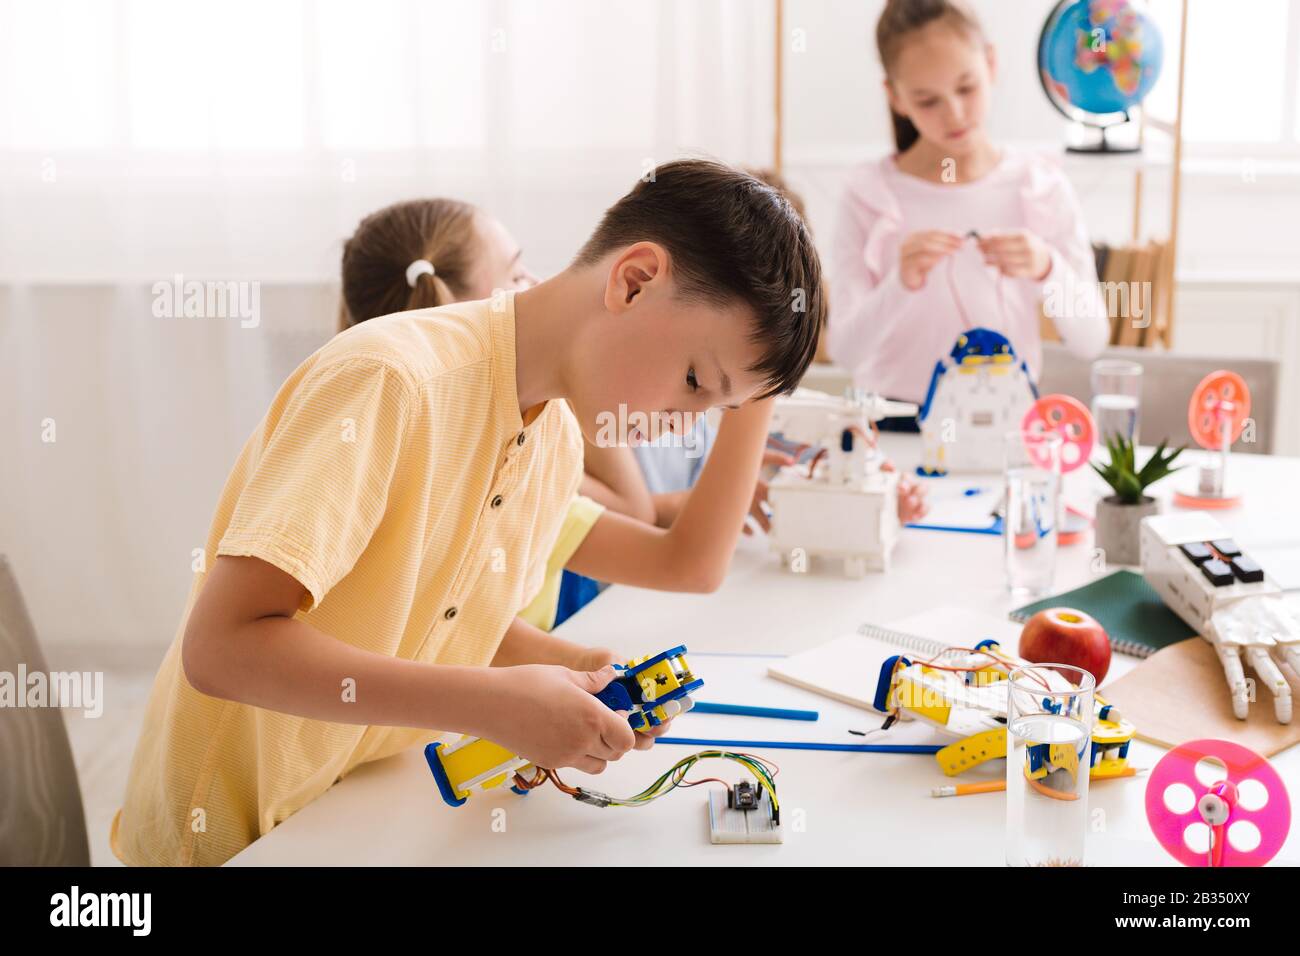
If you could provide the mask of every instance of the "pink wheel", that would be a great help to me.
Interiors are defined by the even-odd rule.
[[[1061,456],[1062,473],[1067,473],[1084,465],[1088,460],[1095,442],[1095,427],[1089,410],[1075,398],[1064,394],[1051,394],[1039,398],[1027,410],[1021,425],[1022,431],[1032,433],[1057,433],[1062,437]],[[1048,462],[1035,462],[1041,467],[1046,467]],[[1029,448],[1030,456],[1034,456],[1034,448]]]
[[[1212,843],[1215,866],[1261,866],[1270,861],[1286,841],[1291,817],[1288,791],[1279,775],[1263,757],[1240,745],[1220,739],[1203,739],[1185,743],[1166,754],[1156,765],[1147,784],[1145,799],[1147,819],[1158,841],[1175,859],[1187,866],[1210,866]],[[1220,826],[1210,826],[1198,805],[1207,794],[1217,794],[1228,806],[1227,818]]]
[[[1251,401],[1248,386],[1236,372],[1219,370],[1210,373],[1197,385],[1189,403],[1188,422],[1191,435],[1202,448],[1217,449],[1221,446],[1223,421],[1227,420],[1231,429],[1229,441],[1234,442],[1239,438],[1250,413]]]

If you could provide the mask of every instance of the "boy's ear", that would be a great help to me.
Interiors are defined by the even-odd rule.
[[[629,246],[616,256],[609,271],[604,297],[606,309],[613,314],[620,314],[632,307],[652,283],[665,284],[668,274],[668,258],[666,250],[657,243],[642,241]]]
[[[987,43],[985,49],[986,58],[990,79],[992,81],[996,81],[997,75],[997,58],[995,46],[991,43]]]

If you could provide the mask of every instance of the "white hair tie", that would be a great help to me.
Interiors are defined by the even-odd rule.
[[[425,259],[416,259],[406,268],[406,279],[408,286],[414,288],[420,276],[426,274],[432,276],[436,274],[436,270],[432,263]]]

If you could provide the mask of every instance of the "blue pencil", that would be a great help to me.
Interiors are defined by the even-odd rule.
[[[720,714],[806,721],[815,721],[819,719],[818,711],[774,708],[695,701],[690,712],[704,714]]]
[[[938,745],[845,744],[814,742],[733,740],[674,737],[660,737],[655,742],[659,744],[736,748],[741,749],[780,749],[877,753],[935,754],[942,748]]]

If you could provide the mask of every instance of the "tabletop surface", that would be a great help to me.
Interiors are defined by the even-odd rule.
[[[891,865],[1002,865],[1006,799],[1002,793],[933,800],[929,788],[948,782],[930,756],[754,749],[778,763],[785,843],[773,846],[713,846],[708,837],[705,787],[677,791],[645,807],[600,809],[575,802],[549,787],[521,798],[507,790],[481,795],[454,809],[442,803],[419,748],[363,766],[230,861],[235,865],[623,864],[726,865],[886,864]],[[686,643],[696,671],[707,683],[702,699],[819,710],[817,724],[689,713],[674,723],[673,736],[856,742],[847,729],[872,729],[880,717],[766,677],[772,657],[793,654],[850,632],[864,622],[887,625],[934,607],[961,607],[982,623],[1005,622],[999,637],[1013,650],[1019,627],[1005,620],[1014,603],[1004,589],[1001,539],[995,536],[904,529],[889,572],[850,580],[836,562],[816,563],[805,574],[785,570],[760,534],[741,541],[724,585],[712,595],[671,594],[614,585],[556,632],[575,642],[613,647],[633,657]],[[1249,553],[1300,554],[1299,459],[1236,454],[1231,471],[1247,492],[1242,507],[1215,515]],[[1088,864],[1173,864],[1146,827],[1141,778],[1095,783],[1089,790]],[[620,796],[635,793],[694,748],[661,744],[647,752],[633,752],[594,778],[569,770],[564,780]],[[1102,574],[1089,538],[1058,551],[1056,591],[1078,586]],[[1089,468],[1066,478],[1065,501],[1089,511],[1105,487]],[[903,468],[916,464],[921,450],[917,436],[884,434],[881,445]],[[1300,746],[1271,760],[1300,798]],[[1165,751],[1137,740],[1130,751],[1131,764],[1150,768]],[[1295,828],[1275,863],[1300,861],[1300,827]],[[999,779],[1003,773],[1001,761],[964,773],[962,780]],[[693,773],[742,779],[744,770],[714,762]],[[1110,674],[1117,677],[1140,662],[1117,653]],[[1177,474],[1155,488],[1166,500]],[[1300,593],[1288,596],[1300,615]],[[930,731],[929,742],[952,742]]]

